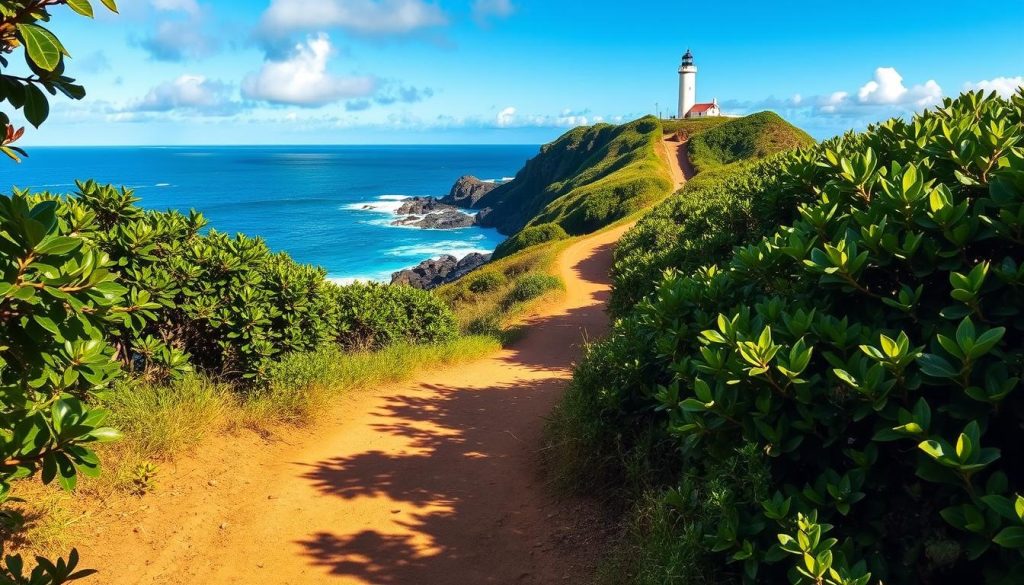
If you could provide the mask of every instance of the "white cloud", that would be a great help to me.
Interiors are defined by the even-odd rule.
[[[272,37],[280,37],[291,32],[321,30],[329,28],[337,28],[368,35],[407,34],[422,29],[446,25],[449,20],[439,5],[422,0],[317,0],[313,2],[306,0],[273,0],[261,19],[263,34]]]
[[[232,88],[229,84],[215,80],[211,80],[199,75],[182,75],[174,80],[163,83],[153,88],[141,99],[127,107],[124,112],[168,112],[176,110],[189,110],[208,115],[229,115],[238,111],[240,104],[231,99]]]
[[[940,103],[943,94],[941,87],[933,80],[908,88],[903,83],[903,77],[892,67],[880,67],[876,69],[874,79],[863,85],[858,92],[858,102],[862,104],[879,105],[911,105],[921,108]]]
[[[515,7],[510,0],[475,0],[472,6],[472,13],[474,17],[479,23],[484,24],[490,17],[505,18],[511,16],[515,11]]]
[[[138,41],[138,45],[147,51],[153,59],[159,61],[176,62],[188,59],[197,59],[214,55],[220,48],[220,43],[215,38],[204,33],[202,23],[199,18],[191,18],[185,21],[164,21],[157,24],[156,29],[148,36]]]
[[[198,14],[200,10],[197,0],[152,0],[152,5],[156,10],[174,12],[178,11],[192,14]]]
[[[496,125],[499,127],[508,127],[512,125],[516,118],[517,110],[516,108],[511,106],[505,108],[498,113],[496,117]]]
[[[1007,98],[1015,94],[1020,88],[1024,87],[1024,76],[1019,76],[1015,77],[999,77],[988,80],[984,80],[965,84],[964,89],[971,91],[981,90],[987,93],[994,91],[1000,95]]]
[[[294,47],[293,53],[284,59],[266,61],[259,72],[248,75],[242,82],[242,94],[244,98],[274,103],[316,107],[344,99],[369,96],[377,90],[378,80],[370,76],[359,76],[343,77],[330,74],[327,70],[328,59],[333,51],[328,35],[321,33]]]
[[[526,127],[545,128],[570,128],[594,124],[608,120],[617,121],[622,121],[622,116],[609,117],[591,114],[590,110],[576,111],[568,109],[561,111],[558,115],[544,114],[522,114],[514,107],[509,106],[503,109],[497,114],[494,120],[494,125],[499,128],[522,128]],[[485,126],[487,124],[475,124]]]

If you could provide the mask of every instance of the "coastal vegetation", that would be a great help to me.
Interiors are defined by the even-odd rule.
[[[1024,92],[1008,99],[971,92],[906,121],[896,119],[816,145],[751,163],[743,161],[754,149],[717,138],[691,145],[700,176],[640,223],[617,254],[614,332],[592,347],[549,426],[548,462],[568,489],[590,492],[625,508],[629,531],[605,572],[609,582],[850,584],[963,582],[1014,583],[1024,569],[1024,504],[1020,464],[1022,329],[1020,321],[1024,211]]]

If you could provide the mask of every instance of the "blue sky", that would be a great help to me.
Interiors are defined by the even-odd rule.
[[[121,15],[99,15],[91,22],[59,6],[51,26],[73,55],[67,71],[85,84],[90,94],[83,102],[57,101],[50,120],[23,140],[27,146],[96,144],[543,143],[574,125],[631,119],[675,104],[680,54],[692,47],[698,67],[698,100],[718,99],[729,114],[775,109],[820,139],[895,115],[906,115],[973,86],[1009,92],[1024,81],[1024,2],[914,2],[863,0],[857,3],[805,2],[564,1],[545,0],[121,0]]]

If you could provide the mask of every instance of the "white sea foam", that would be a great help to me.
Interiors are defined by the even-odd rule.
[[[402,195],[383,195],[372,201],[361,202],[343,205],[340,209],[392,214],[394,215],[407,197]]]
[[[158,183],[153,186],[157,187],[167,187],[171,186],[170,183]]]
[[[427,243],[399,246],[383,252],[389,256],[412,257],[428,257],[435,258],[445,254],[449,254],[461,258],[471,253],[489,254],[491,250],[474,245],[474,241],[452,240],[445,240],[431,243]]]

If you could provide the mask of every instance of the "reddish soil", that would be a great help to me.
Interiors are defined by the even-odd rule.
[[[665,155],[671,171],[674,184],[674,190],[678,190],[688,179],[693,177],[695,172],[688,158],[688,141],[681,141],[672,135],[667,135],[663,137],[662,144],[665,150]]]
[[[531,318],[526,334],[510,347],[489,358],[447,370],[427,372],[414,381],[358,393],[343,399],[327,424],[270,438],[252,435],[225,437],[207,442],[198,454],[164,471],[158,491],[143,498],[110,504],[121,516],[97,529],[97,543],[81,551],[87,565],[102,570],[91,582],[109,584],[301,584],[324,583],[433,585],[588,583],[599,547],[582,544],[578,525],[586,512],[577,504],[554,500],[539,474],[536,453],[540,444],[543,422],[563,390],[585,339],[602,336],[609,322],[604,310],[613,247],[628,225],[579,240],[560,254],[559,268],[568,288],[563,299]]]

